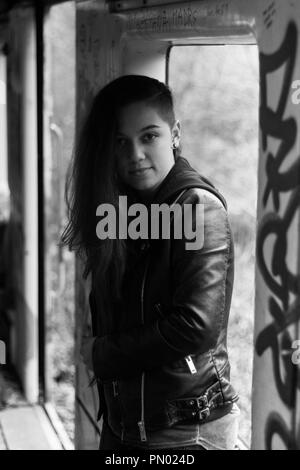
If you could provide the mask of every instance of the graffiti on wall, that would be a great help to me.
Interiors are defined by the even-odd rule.
[[[181,7],[171,6],[168,8],[153,8],[140,11],[134,11],[129,14],[128,26],[128,30],[135,30],[141,33],[149,30],[153,33],[162,33],[168,31],[177,30],[181,28],[186,29],[201,27],[201,23],[203,19],[210,20],[218,20],[227,16],[230,8],[230,1],[217,1],[212,6],[209,2],[199,6],[191,6]]]
[[[288,166],[290,154],[295,144],[297,136],[297,123],[295,118],[285,114],[290,97],[290,93],[296,61],[298,34],[296,25],[292,21],[288,26],[284,39],[279,49],[272,55],[260,54],[261,74],[261,98],[260,121],[263,151],[267,155],[266,162],[266,186],[264,190],[262,204],[265,209],[271,197],[274,209],[263,216],[258,229],[257,246],[258,268],[270,292],[268,308],[272,320],[259,334],[256,341],[256,353],[260,356],[267,350],[271,350],[274,380],[281,402],[292,411],[295,407],[297,384],[297,366],[291,361],[293,337],[293,327],[300,319],[300,280],[299,273],[294,274],[288,262],[289,241],[288,236],[300,207],[300,156],[293,158],[293,162]],[[291,424],[290,428],[279,413],[274,411],[268,416],[265,427],[265,444],[267,449],[271,449],[274,437],[279,437],[289,449],[297,449],[297,442],[295,425]],[[268,103],[268,75],[277,71],[284,66],[284,73],[277,108],[273,109]],[[268,146],[270,136],[280,141],[277,152],[273,154]],[[266,256],[264,249],[266,244],[270,239],[274,240],[271,251],[271,255]],[[287,202],[283,207],[281,195],[287,196]]]
[[[275,17],[276,13],[276,4],[273,0],[263,12],[263,20],[264,24],[268,30],[271,26],[272,26],[274,17]]]

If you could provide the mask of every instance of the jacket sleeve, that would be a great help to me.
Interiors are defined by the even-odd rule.
[[[195,210],[200,210],[198,204],[204,204],[204,242],[202,248],[195,250],[186,249],[186,243],[191,241],[184,238],[172,240],[172,289],[173,293],[172,310],[165,318],[152,324],[147,324],[115,334],[96,338],[93,350],[93,364],[96,377],[103,380],[126,378],[162,365],[167,364],[191,354],[201,354],[215,346],[222,326],[225,307],[226,282],[229,258],[232,254],[230,249],[232,241],[227,213],[219,199],[207,191],[193,188],[188,197],[184,202],[195,205]],[[193,223],[203,224],[203,217],[196,218],[194,212]]]

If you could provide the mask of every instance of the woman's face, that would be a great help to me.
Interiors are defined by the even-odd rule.
[[[117,170],[120,178],[131,187],[140,192],[141,197],[147,198],[152,195],[168,173],[174,164],[174,157],[172,147],[172,136],[178,141],[180,132],[180,125],[177,120],[172,130],[167,122],[164,121],[153,107],[147,105],[143,102],[137,102],[124,107],[119,114],[118,127],[116,139],[116,148]]]

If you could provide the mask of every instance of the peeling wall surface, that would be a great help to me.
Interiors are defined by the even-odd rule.
[[[20,375],[22,375],[19,366],[21,357],[24,353],[21,336],[23,316],[22,314],[23,310],[24,297],[23,292],[23,254],[24,248],[23,225],[23,168],[20,131],[21,127],[21,100],[22,86],[20,74],[20,58],[21,50],[17,32],[20,25],[20,21],[16,12],[12,12],[10,20],[11,25],[8,38],[9,50],[9,54],[7,60],[7,98],[8,120],[7,124],[8,138],[8,182],[10,191],[11,203],[11,212],[8,227],[8,234],[6,241],[5,252],[7,256],[6,264],[11,267],[7,273],[8,277],[7,286],[11,294],[10,296],[14,301],[12,306],[14,313],[14,332],[16,336],[16,340],[20,345],[13,358],[13,362],[17,365]]]
[[[22,381],[25,395],[29,402],[35,403],[38,399],[38,303],[37,252],[38,248],[37,231],[37,159],[36,90],[36,73],[35,52],[34,19],[33,10],[29,8],[24,10],[18,9],[11,11],[9,22],[10,26],[7,38],[8,49],[7,64],[8,151],[8,181],[11,198],[11,213],[7,231],[5,252],[7,257],[9,298],[13,301],[8,307],[12,309],[13,315],[13,328],[15,349],[13,360]]]
[[[300,273],[299,238],[300,220],[299,216],[300,192],[300,101],[295,98],[295,81],[300,79],[299,31],[300,27],[300,2],[293,0],[230,0],[226,1],[198,1],[160,7],[146,8],[116,15],[109,15],[104,1],[77,2],[77,55],[78,97],[77,106],[78,126],[96,90],[121,73],[133,73],[135,61],[139,63],[139,71],[162,79],[163,54],[171,44],[206,43],[257,43],[259,48],[261,75],[260,111],[260,147],[257,242],[255,329],[253,396],[253,429],[252,448],[257,449],[300,449],[299,376],[299,363],[293,359],[293,344],[300,336]],[[94,391],[87,388],[87,377],[83,366],[79,364],[77,388],[77,448],[96,448],[97,435],[94,420],[97,406]],[[77,285],[77,317],[79,332],[86,307],[87,289],[83,285],[78,274]],[[150,61],[156,64],[154,68],[149,67]]]

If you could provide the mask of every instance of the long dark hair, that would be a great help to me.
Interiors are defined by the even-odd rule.
[[[60,240],[84,260],[84,279],[91,273],[93,283],[101,293],[103,306],[107,307],[113,302],[121,300],[121,288],[127,260],[127,245],[126,240],[116,239],[99,240],[96,235],[96,209],[100,203],[109,203],[114,205],[117,215],[119,208],[118,204],[120,195],[127,195],[129,201],[134,201],[135,192],[121,182],[116,173],[116,165],[114,148],[118,114],[121,108],[132,103],[142,101],[156,109],[160,116],[169,124],[171,129],[175,123],[174,105],[171,90],[163,83],[155,79],[139,75],[127,75],[116,79],[100,90],[93,100],[92,105],[83,125],[70,166],[66,186],[65,195],[68,213],[68,223]],[[178,149],[173,151],[175,160],[180,152]]]

